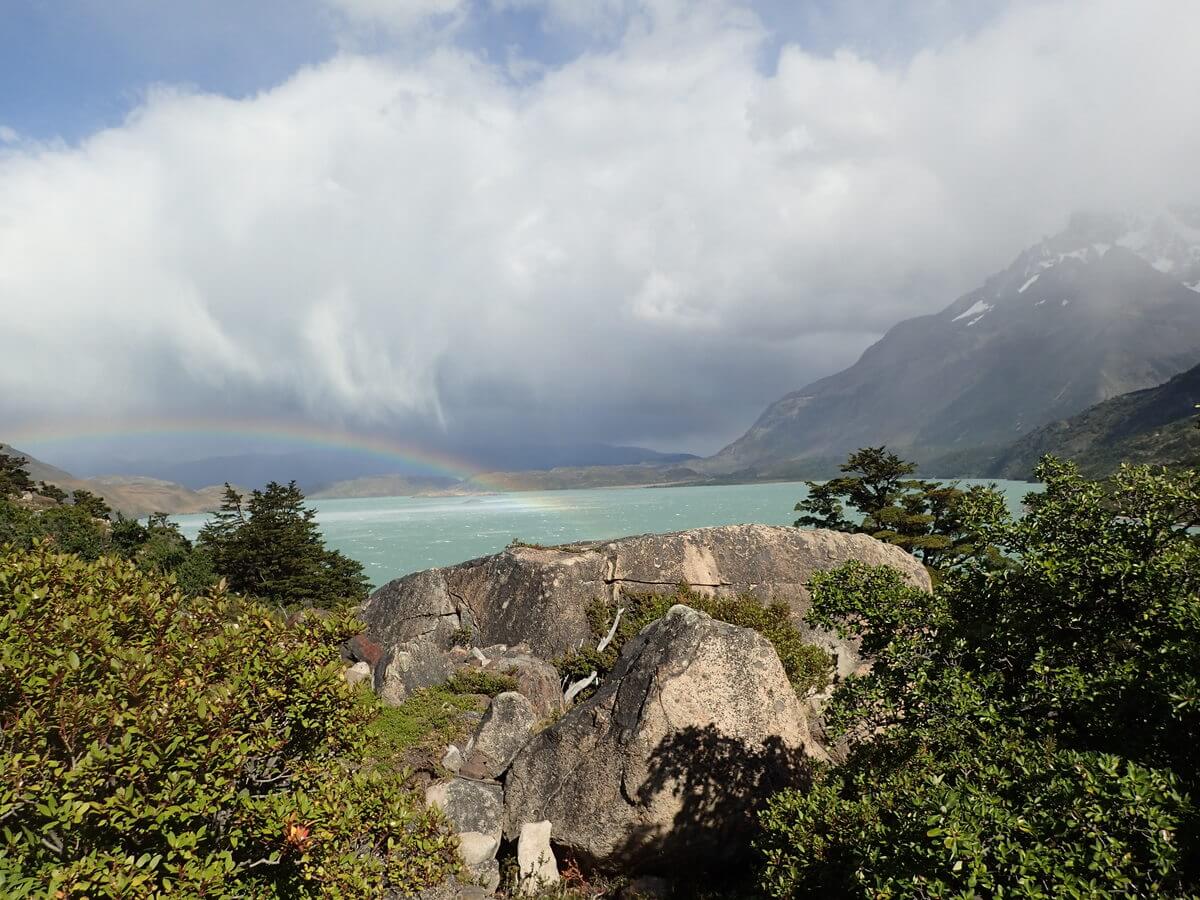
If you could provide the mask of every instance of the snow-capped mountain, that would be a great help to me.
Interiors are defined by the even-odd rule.
[[[1110,397],[1159,384],[1200,361],[1200,210],[1179,209],[1153,216],[1074,215],[1066,229],[1022,252],[1012,263],[939,313],[899,322],[851,367],[790,394],[770,406],[747,433],[705,464],[709,472],[785,473],[801,460],[839,457],[858,446],[886,443],[922,459],[975,447],[1005,445],[1032,428],[1071,415]]]

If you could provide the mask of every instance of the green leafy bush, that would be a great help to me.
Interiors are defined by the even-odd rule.
[[[727,597],[705,595],[681,585],[674,593],[630,595],[622,597],[620,604],[624,610],[612,641],[601,653],[594,648],[610,629],[615,611],[608,603],[597,600],[589,606],[588,617],[596,642],[555,661],[560,673],[572,680],[585,677],[594,669],[602,678],[611,672],[625,644],[653,622],[663,617],[673,605],[682,604],[706,613],[716,619],[759,632],[772,644],[792,685],[801,696],[826,688],[832,673],[832,659],[827,652],[806,642],[792,620],[790,608],[782,602],[766,604],[750,596]]]
[[[846,764],[823,772],[811,792],[785,792],[763,811],[763,888],[773,897],[791,897],[819,891],[862,897],[1056,897],[1193,896],[1200,888],[1200,819],[1193,801],[1200,781],[1200,547],[1193,529],[1200,523],[1200,473],[1127,468],[1106,483],[1089,483],[1070,465],[1047,459],[1037,471],[1046,492],[1027,497],[1028,514],[1016,522],[987,497],[970,498],[961,512],[980,542],[1001,549],[1003,560],[970,557],[948,572],[933,596],[909,588],[893,571],[852,564],[814,578],[811,623],[861,637],[863,652],[875,658],[870,672],[840,684],[828,712],[829,728],[852,741]]]
[[[446,686],[435,686],[414,691],[398,707],[380,706],[377,716],[367,730],[372,753],[394,761],[402,759],[406,751],[417,748],[440,752],[447,745],[465,734],[469,728],[470,714],[482,712],[483,704],[475,694],[455,692]],[[378,703],[372,695],[366,702],[373,704]]]
[[[348,617],[302,617],[290,625],[264,607],[217,591],[189,599],[168,580],[111,557],[89,562],[39,546],[32,550],[0,549],[0,888],[2,896],[123,897],[363,897],[390,891],[407,896],[439,881],[455,867],[454,841],[394,774],[364,765],[365,739],[375,711],[359,702],[341,678],[337,645],[358,628]]]
[[[518,689],[516,679],[511,676],[474,668],[463,668],[452,675],[447,683],[447,687],[452,693],[479,695],[494,697],[498,694]]]

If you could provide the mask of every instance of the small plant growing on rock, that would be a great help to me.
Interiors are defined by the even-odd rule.
[[[624,611],[608,646],[601,651],[590,645],[556,660],[555,665],[566,681],[574,682],[596,670],[602,679],[611,672],[625,644],[653,622],[663,617],[673,605],[682,604],[703,612],[718,620],[757,631],[772,644],[792,685],[802,697],[817,692],[828,686],[832,673],[832,658],[827,652],[806,642],[791,618],[790,608],[782,602],[765,604],[751,596],[725,597],[700,594],[681,584],[674,593],[629,595],[621,598],[620,604]],[[610,604],[597,599],[588,608],[589,622],[598,645],[609,634],[616,611]]]
[[[447,687],[452,693],[493,697],[498,694],[517,690],[517,681],[509,675],[494,673],[475,668],[464,668],[455,673],[447,682]]]

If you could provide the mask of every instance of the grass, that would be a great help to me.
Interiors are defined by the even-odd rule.
[[[446,688],[453,693],[463,695],[481,695],[494,698],[497,694],[518,689],[516,679],[508,675],[491,673],[482,669],[468,668],[457,672],[448,680]]]
[[[465,734],[471,719],[470,713],[479,712],[485,704],[478,695],[455,692],[444,686],[416,690],[400,706],[392,707],[380,705],[377,717],[369,726],[368,735],[373,745],[381,754],[400,757],[408,751],[419,748],[440,749]]]

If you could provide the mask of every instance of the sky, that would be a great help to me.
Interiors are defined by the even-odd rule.
[[[495,444],[601,442],[710,453],[741,434],[773,399],[849,364],[899,319],[941,309],[1081,209],[1146,209],[1198,196],[1200,3],[1189,0],[301,0],[0,0],[0,435],[126,429],[151,420],[267,420],[382,435],[447,452]]]

